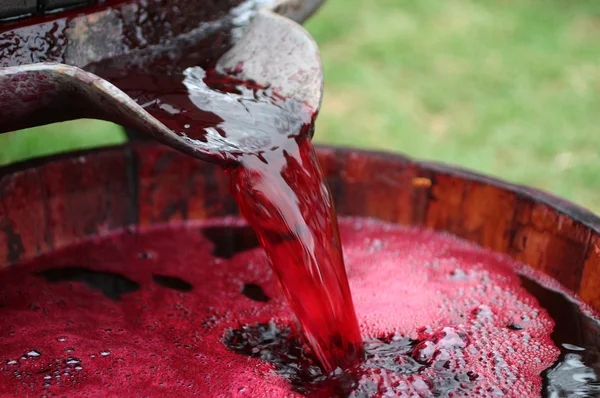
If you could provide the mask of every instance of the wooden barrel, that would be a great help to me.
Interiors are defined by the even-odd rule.
[[[590,212],[564,200],[531,188],[515,185],[451,166],[417,161],[398,155],[343,148],[321,147],[318,152],[323,169],[327,177],[340,215],[366,216],[400,224],[427,227],[450,233],[496,251],[505,253],[553,277],[596,309],[600,311],[600,289],[596,288],[600,277],[600,219]],[[13,165],[0,169],[0,267],[14,266],[27,259],[64,247],[87,237],[104,234],[116,229],[237,214],[237,208],[230,196],[225,175],[219,167],[187,156],[153,142],[138,142],[123,146],[61,155]]]

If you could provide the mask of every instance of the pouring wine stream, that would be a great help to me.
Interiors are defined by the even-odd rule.
[[[8,130],[81,117],[92,117],[108,120],[146,133],[174,148],[198,158],[220,164],[230,177],[231,191],[241,211],[254,229],[269,258],[272,268],[301,327],[301,332],[326,371],[353,366],[363,357],[362,341],[346,275],[333,202],[310,141],[323,91],[323,72],[317,44],[299,24],[263,9],[257,15],[240,41],[219,60],[214,71],[191,68],[176,76],[136,75],[108,81],[75,67],[57,64],[36,64],[0,70],[0,86],[16,88],[0,92],[4,103],[13,105],[0,110],[0,118],[4,118],[3,129]]]

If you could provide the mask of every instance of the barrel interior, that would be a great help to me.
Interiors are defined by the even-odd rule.
[[[590,212],[557,197],[529,188],[515,185],[449,166],[412,160],[402,156],[343,148],[319,147],[318,153],[340,215],[366,216],[400,224],[427,227],[447,232],[498,252],[505,253],[553,277],[596,309],[600,311],[600,293],[595,284],[600,276],[600,219]],[[139,142],[122,146],[55,156],[13,165],[0,169],[0,267],[16,266],[23,261],[71,244],[87,237],[104,234],[116,229],[237,214],[237,207],[229,195],[227,179],[219,167],[187,156],[153,142]]]

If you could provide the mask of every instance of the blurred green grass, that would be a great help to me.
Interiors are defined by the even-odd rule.
[[[120,144],[126,141],[126,136],[122,127],[108,122],[91,119],[82,119],[73,121],[42,126],[4,134],[0,135],[0,165],[7,164],[18,161],[72,150],[83,149]]]
[[[391,0],[328,0],[325,6],[305,25],[319,43],[325,68],[326,91],[315,138],[317,142],[399,151],[411,156],[456,164],[512,181],[548,190],[600,213],[600,91],[600,2],[593,0],[575,0],[568,2],[553,0],[456,0],[451,2]],[[121,128],[111,125],[107,128],[97,120],[42,127],[38,131],[0,136],[0,163],[71,149],[122,142],[124,138]]]
[[[405,1],[395,0],[328,0],[320,13],[306,25],[320,44],[325,70],[326,90],[321,114],[317,122],[316,141],[405,152],[411,156],[448,162],[517,182],[548,190],[600,213],[600,2],[581,0],[567,2],[552,0],[456,0],[449,2],[434,0]]]

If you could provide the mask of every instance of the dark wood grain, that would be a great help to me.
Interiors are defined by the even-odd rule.
[[[39,169],[26,169],[25,170],[4,176],[0,181],[0,260],[0,264],[3,260],[9,263],[15,263],[26,258],[40,254],[52,249],[52,241],[48,223],[45,194],[42,189]]]
[[[235,204],[229,196],[228,186],[223,170],[213,165],[188,156],[184,156],[166,147],[148,143],[147,145],[138,144],[135,149],[138,165],[138,199],[139,221],[140,225],[146,225],[158,223],[229,215],[235,212]]]
[[[464,195],[461,211],[461,227],[458,233],[459,236],[477,243],[484,247],[500,252],[507,252],[513,232],[513,225],[519,196],[514,192],[491,185],[471,180]]]
[[[559,280],[566,287],[574,291],[578,290],[582,273],[591,231],[580,223],[544,204],[536,202],[531,198],[521,198],[517,208],[515,223],[513,227],[513,238],[508,253],[515,258],[536,268]]]
[[[63,247],[78,239],[105,233],[130,223],[129,202],[131,198],[127,181],[127,159],[123,150],[67,158],[56,162],[50,162],[39,167],[41,188],[44,194],[50,238],[55,248]]]
[[[595,233],[590,240],[583,271],[581,277],[581,281],[578,293],[586,302],[596,309],[600,309],[600,234]]]
[[[449,175],[432,173],[432,185],[429,190],[430,194],[427,209],[425,225],[434,229],[447,231],[454,234],[458,234],[462,229],[462,217],[461,212],[465,196],[469,185],[469,181]]]

